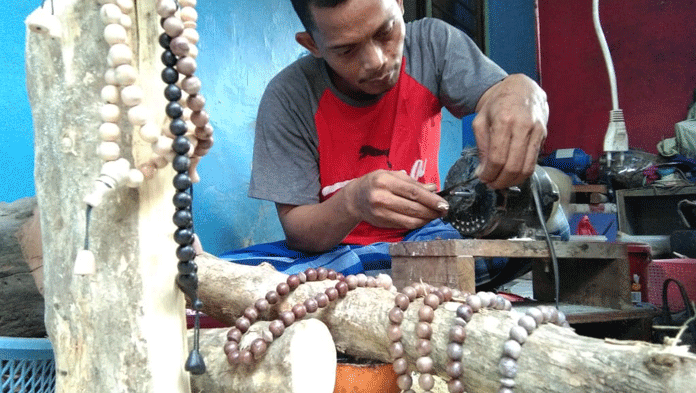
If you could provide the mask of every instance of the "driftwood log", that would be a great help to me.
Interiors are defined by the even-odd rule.
[[[578,335],[570,329],[547,324],[535,330],[523,347],[516,382],[515,392],[632,392],[636,393],[659,392],[689,392],[696,383],[696,358],[683,347],[671,347],[646,343],[596,339]],[[387,313],[393,306],[394,294],[384,289],[358,288],[348,293],[347,297],[312,315],[328,327],[338,350],[357,357],[390,362],[387,348],[390,343],[386,334],[389,323]],[[250,267],[231,263],[203,253],[195,259],[199,267],[200,295],[205,304],[204,312],[231,325],[244,309],[286,279],[286,275],[278,272],[268,265]],[[504,342],[519,313],[482,309],[467,326],[467,337],[465,345],[464,379],[467,393],[496,392],[499,386],[498,364]],[[451,301],[436,309],[432,340],[434,349],[432,355],[437,373],[444,378],[448,360],[445,351],[457,304]],[[278,311],[285,310],[332,285],[331,281],[307,283],[301,286],[263,319],[274,318]],[[416,360],[414,328],[420,301],[416,300],[407,311],[402,326],[404,333],[403,341],[411,365]],[[225,361],[224,357],[214,357],[207,362]]]

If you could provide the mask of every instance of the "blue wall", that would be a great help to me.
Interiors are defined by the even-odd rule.
[[[197,74],[203,82],[202,93],[207,99],[206,109],[211,115],[211,122],[215,130],[215,145],[198,167],[202,181],[194,187],[194,206],[195,228],[206,250],[214,254],[252,244],[282,239],[282,232],[272,203],[250,199],[246,195],[249,179],[254,127],[258,103],[268,81],[282,68],[305,52],[294,40],[294,34],[302,28],[288,1],[259,0],[241,7],[239,0],[221,2],[199,1],[197,8],[199,15],[198,29],[200,36]],[[6,11],[1,23],[7,58],[4,63],[11,69],[1,77],[6,78],[1,100],[5,112],[13,116],[3,118],[2,146],[3,182],[6,186],[0,188],[0,201],[12,201],[20,197],[34,195],[33,170],[33,129],[25,85],[24,60],[24,19],[39,3],[30,5],[24,0],[10,0],[4,3],[12,12]],[[443,118],[440,169],[443,181],[448,169],[460,155],[462,144],[462,122],[445,111]],[[500,36],[491,31],[491,56],[511,72],[524,72],[528,66],[515,67],[519,59],[511,57],[516,51],[514,41],[498,45]],[[489,21],[491,30],[529,23],[518,13],[504,7],[503,2],[491,0],[490,13],[505,13],[503,17],[492,16]],[[517,30],[508,34],[519,35]],[[532,46],[531,57],[535,54]],[[533,17],[531,27],[533,35]]]

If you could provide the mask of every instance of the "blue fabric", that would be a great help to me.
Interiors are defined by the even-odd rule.
[[[391,258],[389,254],[389,243],[381,242],[364,246],[356,245],[340,245],[322,253],[306,253],[288,248],[285,240],[255,245],[243,249],[226,252],[219,255],[220,258],[239,264],[250,265],[258,265],[264,262],[269,263],[279,271],[288,274],[294,274],[305,270],[310,267],[324,267],[328,269],[332,269],[345,275],[363,273],[374,275],[381,273],[389,273],[391,266]],[[525,259],[491,258],[477,258],[475,265],[476,285],[498,286],[522,275],[531,269],[531,261]],[[437,219],[420,228],[408,233],[402,241],[416,241],[462,239],[461,235],[449,224]],[[569,234],[569,227],[566,220],[565,232]]]

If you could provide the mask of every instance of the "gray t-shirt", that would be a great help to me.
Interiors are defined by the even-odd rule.
[[[323,60],[307,55],[292,63],[272,79],[265,91],[260,104],[257,120],[249,196],[279,203],[297,205],[312,204],[320,202],[319,148],[315,116],[323,94],[332,94],[345,104],[356,107],[366,107],[375,104],[381,97],[369,102],[358,102],[339,92],[332,83]],[[461,31],[440,20],[427,18],[406,24],[404,47],[405,72],[436,97],[441,107],[445,107],[455,116],[460,118],[473,112],[480,97],[487,89],[504,78],[506,74],[502,69],[482,54],[470,38]]]

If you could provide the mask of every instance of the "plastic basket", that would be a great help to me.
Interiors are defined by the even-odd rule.
[[[53,350],[49,340],[40,338],[26,338],[0,337],[0,392],[5,393],[51,393],[55,391],[55,367]]]
[[[657,259],[648,264],[647,273],[648,277],[647,282],[648,287],[647,292],[648,302],[658,307],[662,307],[662,290],[664,281],[668,278],[673,278],[683,283],[690,300],[696,299],[696,259]],[[680,293],[675,285],[671,285],[668,290],[667,297],[669,307],[673,312],[677,311],[681,311],[685,309]]]

